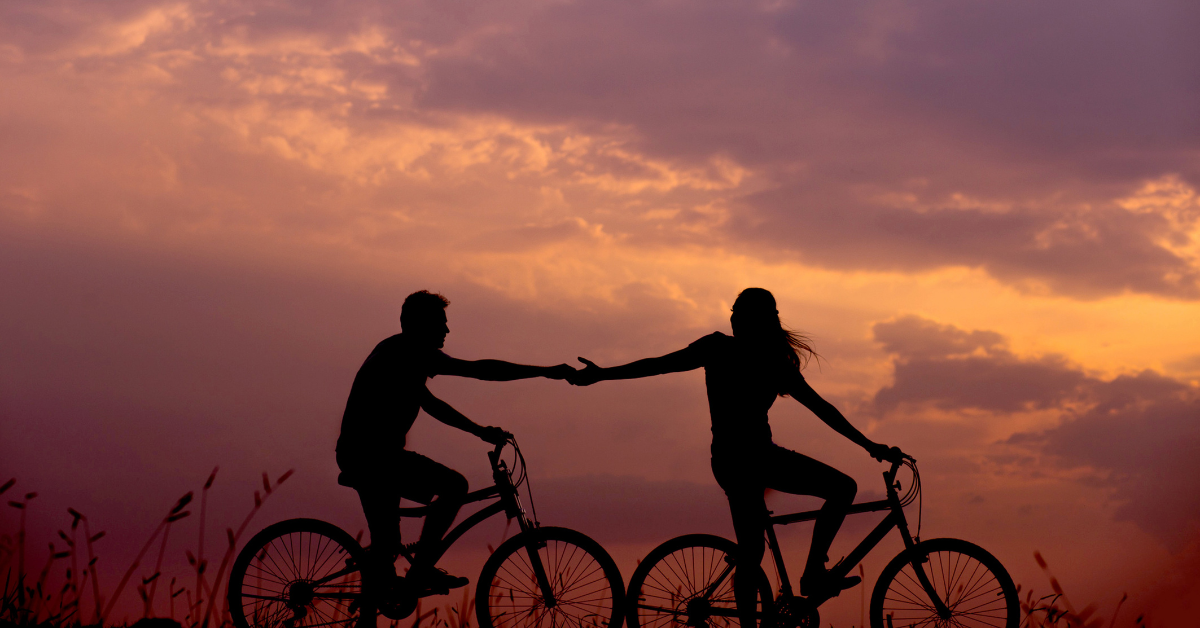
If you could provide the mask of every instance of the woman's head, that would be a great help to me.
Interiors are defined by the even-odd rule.
[[[734,336],[760,346],[770,351],[777,352],[797,369],[806,364],[811,357],[817,355],[810,346],[808,338],[783,326],[780,320],[775,299],[769,291],[761,288],[747,288],[739,294],[733,305],[731,319]]]

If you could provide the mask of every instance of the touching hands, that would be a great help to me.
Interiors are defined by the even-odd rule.
[[[573,367],[566,363],[550,367],[546,367],[546,372],[544,373],[544,377],[557,380],[568,380],[578,371]]]
[[[573,374],[567,377],[567,381],[572,385],[579,386],[588,386],[602,380],[602,373],[603,369],[585,358],[579,357],[578,360],[586,365],[584,369],[574,371]]]

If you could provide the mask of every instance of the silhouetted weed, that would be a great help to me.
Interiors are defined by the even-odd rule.
[[[206,579],[207,561],[204,557],[207,492],[212,487],[217,471],[215,467],[201,490],[198,544],[195,553],[186,549],[185,555],[195,575],[195,588],[175,587],[180,578],[171,576],[166,587],[168,617],[156,617],[155,604],[172,525],[192,514],[187,508],[195,495],[192,491],[179,498],[157,525],[107,600],[102,594],[96,567],[98,560],[94,545],[105,537],[106,532],[91,533],[88,517],[72,507],[66,510],[70,518],[69,532],[59,529],[56,534],[67,549],[59,551],[54,542],[50,542],[47,560],[34,581],[26,570],[26,513],[37,492],[26,493],[22,500],[8,500],[8,506],[20,511],[17,535],[0,534],[0,569],[4,573],[3,588],[0,592],[0,628],[51,628],[105,626],[121,595],[148,552],[159,541],[153,572],[143,577],[135,587],[142,601],[143,618],[133,625],[142,628],[206,628],[211,624],[218,627],[231,625],[225,596],[218,593],[226,570],[236,555],[237,541],[268,496],[294,473],[289,469],[272,485],[267,474],[263,473],[263,492],[255,490],[253,507],[236,530],[226,528],[227,543],[218,571],[211,584]],[[68,562],[61,574],[62,586],[50,585],[58,561]],[[179,622],[175,618],[176,598],[185,597],[184,615]],[[1,495],[17,483],[14,477],[0,486]],[[85,602],[91,608],[84,614]],[[81,556],[80,544],[87,553]]]

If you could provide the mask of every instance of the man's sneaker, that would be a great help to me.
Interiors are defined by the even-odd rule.
[[[813,574],[807,573],[801,577],[800,582],[801,594],[805,597],[836,597],[843,591],[859,584],[862,579],[858,576],[848,576],[836,579],[831,576],[828,571],[823,571]]]
[[[454,576],[439,568],[433,567],[417,568],[410,569],[407,577],[416,588],[438,591],[447,591],[467,585],[469,582],[469,578]]]

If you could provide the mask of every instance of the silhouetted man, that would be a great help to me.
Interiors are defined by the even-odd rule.
[[[438,553],[421,550],[434,547],[450,527],[467,493],[468,483],[460,473],[405,448],[407,434],[421,409],[437,420],[497,445],[511,436],[500,428],[479,426],[434,395],[426,388],[426,380],[437,375],[453,375],[492,381],[507,381],[541,376],[561,380],[575,370],[566,364],[553,367],[528,366],[496,360],[465,361],[453,358],[440,351],[449,332],[445,310],[450,302],[441,295],[422,290],[408,296],[401,309],[401,333],[380,341],[359,369],[349,396],[336,449],[337,463],[343,472],[338,481],[358,490],[371,535],[370,568],[394,579],[394,563],[401,550],[398,507],[401,497],[430,506],[409,572],[409,580],[429,589],[447,589],[466,585],[468,579],[450,575],[434,566]]]

